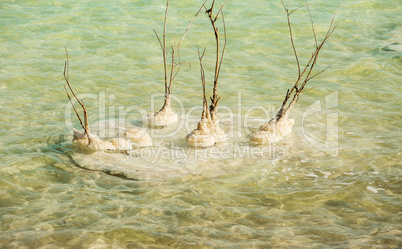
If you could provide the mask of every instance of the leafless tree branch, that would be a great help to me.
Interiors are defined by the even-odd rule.
[[[171,55],[171,64],[170,71],[168,77],[167,60],[166,37],[166,33],[167,19],[168,11],[170,0],[167,0],[164,20],[163,37],[162,42],[156,31],[154,30],[159,42],[162,49],[164,66],[165,82],[165,104],[171,93],[171,89],[173,80],[175,79],[179,72],[181,68],[180,57],[179,60],[179,68],[175,71],[175,57],[176,51],[178,51],[181,44],[188,32],[193,22],[198,15],[205,6],[206,0],[204,2],[197,12],[191,20],[178,44],[171,47],[172,54]]]
[[[226,46],[226,28],[222,10],[225,5],[228,1],[226,0],[219,10],[218,11],[216,15],[214,16],[213,12],[215,1],[212,2],[212,6],[206,12],[211,23],[214,33],[216,41],[216,56],[215,71],[214,78],[213,95],[211,99],[210,111],[211,113],[216,112],[217,105],[219,101],[220,97],[219,97],[217,92],[218,80],[222,62]],[[216,21],[218,17],[219,13],[220,14],[222,15],[222,19],[224,30],[224,44],[222,50],[222,54],[220,51],[220,38],[218,29],[216,25]]]
[[[320,51],[326,42],[328,40],[335,30],[336,26],[334,22],[336,14],[332,19],[327,32],[323,40],[318,45],[316,33],[314,26],[314,22],[310,11],[309,6],[306,0],[306,7],[309,13],[315,42],[316,48],[303,70],[301,70],[299,61],[293,37],[290,19],[289,17],[290,13],[288,7],[285,6],[283,0],[281,0],[283,6],[287,14],[287,18],[292,48],[296,58],[299,75],[296,81],[291,89],[288,89],[281,107],[277,115],[277,119],[281,118],[286,112],[289,112],[292,105],[298,101],[300,97],[300,95],[308,81],[327,70],[327,68],[311,76],[313,69],[316,64],[318,57]],[[288,100],[292,97],[292,99],[288,105],[287,104]],[[302,80],[302,82],[299,88],[299,84]],[[301,79],[304,78],[304,80]]]
[[[81,106],[83,110],[84,120],[84,124],[73,103],[72,102],[70,95],[68,92],[66,87],[64,85],[64,88],[69,99],[79,120],[81,125],[84,130],[85,134],[89,134],[89,127],[88,120],[87,111],[85,106],[81,100],[79,100],[72,87],[69,81],[69,75],[68,77],[69,67],[69,58],[67,49],[65,46],[66,58],[63,75],[69,89],[76,100]]]

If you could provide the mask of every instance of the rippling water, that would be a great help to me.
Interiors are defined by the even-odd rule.
[[[164,1],[123,1],[4,1],[0,2],[0,96],[1,102],[0,139],[0,248],[250,248],[291,248],[305,246],[319,248],[397,247],[401,245],[401,103],[402,21],[400,4],[396,1],[310,1],[318,37],[323,36],[333,15],[337,12],[338,27],[322,51],[316,70],[332,67],[312,81],[290,115],[297,120],[293,132],[284,141],[270,147],[249,147],[247,129],[253,131],[258,125],[257,117],[267,119],[280,104],[286,91],[294,81],[297,71],[289,40],[285,13],[279,1],[229,1],[224,10],[227,29],[228,43],[220,79],[221,113],[234,118],[222,119],[222,125],[231,136],[226,146],[240,146],[222,155],[223,147],[216,146],[218,152],[199,157],[193,150],[188,158],[172,156],[171,151],[190,151],[184,140],[185,130],[172,138],[155,138],[154,151],[163,147],[168,153],[155,159],[141,154],[139,162],[124,154],[106,153],[115,164],[131,162],[136,167],[152,164],[156,171],[167,166],[181,169],[196,165],[206,171],[182,173],[173,177],[158,177],[141,180],[102,169],[102,165],[90,167],[100,156],[85,154],[71,146],[71,126],[80,127],[69,107],[63,88],[64,46],[70,50],[70,80],[80,94],[85,94],[91,126],[105,119],[121,118],[119,106],[129,111],[125,118],[131,124],[139,125],[143,114],[162,106],[163,72],[160,48],[152,29],[162,30]],[[182,117],[202,104],[197,48],[208,47],[204,62],[210,89],[214,60],[213,33],[203,13],[195,22],[182,45],[180,55],[183,66],[173,85],[173,94],[178,98],[172,106]],[[172,0],[168,23],[168,43],[177,42],[199,5],[200,1],[176,1]],[[303,65],[314,47],[308,13],[303,9],[292,14],[296,43]],[[200,109],[195,109],[190,115],[197,121]],[[245,117],[252,121],[237,123]],[[303,3],[294,1],[294,8]]]

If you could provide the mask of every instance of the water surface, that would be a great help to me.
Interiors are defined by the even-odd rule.
[[[398,247],[401,243],[401,103],[401,68],[402,38],[400,4],[396,1],[310,2],[318,37],[323,37],[333,15],[337,12],[338,27],[322,51],[317,66],[318,70],[331,66],[326,72],[312,80],[291,114],[296,121],[293,133],[261,155],[254,155],[249,151],[236,158],[205,158],[201,157],[144,159],[144,163],[154,163],[155,167],[166,165],[185,168],[194,165],[209,167],[208,174],[188,174],[166,179],[133,180],[90,169],[74,159],[83,153],[71,146],[71,123],[79,129],[79,122],[66,110],[69,106],[63,87],[64,48],[68,47],[70,56],[70,79],[79,94],[85,94],[91,126],[104,119],[119,118],[119,106],[131,111],[125,118],[134,125],[141,124],[142,113],[156,110],[162,105],[163,69],[160,47],[152,29],[162,32],[164,6],[163,1],[15,1],[5,1],[0,4],[0,136],[0,221],[0,246],[6,248],[162,248],[290,248],[305,246],[320,248]],[[230,112],[243,117],[268,119],[262,109],[273,115],[298,73],[289,40],[285,13],[279,1],[254,1],[229,1],[224,9],[228,42],[220,77],[221,113],[226,115]],[[173,109],[183,115],[202,104],[197,48],[207,47],[204,63],[209,90],[211,86],[214,63],[214,36],[203,12],[196,20],[182,45],[180,55],[183,66],[173,85],[173,93],[179,101],[173,103]],[[199,5],[200,1],[172,1],[168,23],[168,43],[177,42]],[[315,47],[307,11],[301,10],[292,14],[296,43],[303,66]],[[188,151],[184,139],[186,132],[181,132],[173,139],[157,138],[155,148],[177,148]],[[234,131],[230,141],[246,148],[249,134],[244,131],[239,134]],[[201,109],[195,109],[191,115],[197,121]],[[119,160],[131,160],[119,153]],[[293,8],[303,3],[293,2]]]

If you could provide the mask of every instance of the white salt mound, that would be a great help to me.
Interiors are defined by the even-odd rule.
[[[150,114],[149,119],[151,126],[156,127],[161,127],[166,126],[170,124],[174,123],[178,121],[178,115],[172,111],[171,107],[169,106],[167,106],[158,112],[154,114]]]
[[[283,140],[283,137],[291,133],[291,131],[295,121],[294,119],[282,118],[277,121],[273,119],[269,122],[260,126],[258,131],[254,134],[253,135],[250,141],[254,144],[267,144],[277,142]]]

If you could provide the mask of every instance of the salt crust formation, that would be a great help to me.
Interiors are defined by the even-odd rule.
[[[289,119],[286,114],[286,116],[281,117],[280,119],[276,119],[276,117],[272,119],[266,124],[264,124],[260,126],[258,131],[252,135],[250,142],[258,145],[273,143],[283,140],[283,137],[291,133],[295,120],[293,119]]]
[[[91,133],[87,134],[74,129],[73,134],[73,143],[81,147],[86,148],[93,151],[103,151],[110,150],[117,151],[130,150],[134,147],[145,147],[153,145],[151,137],[143,130],[135,128],[124,130],[124,132],[119,137],[108,140],[102,140],[97,136]]]

